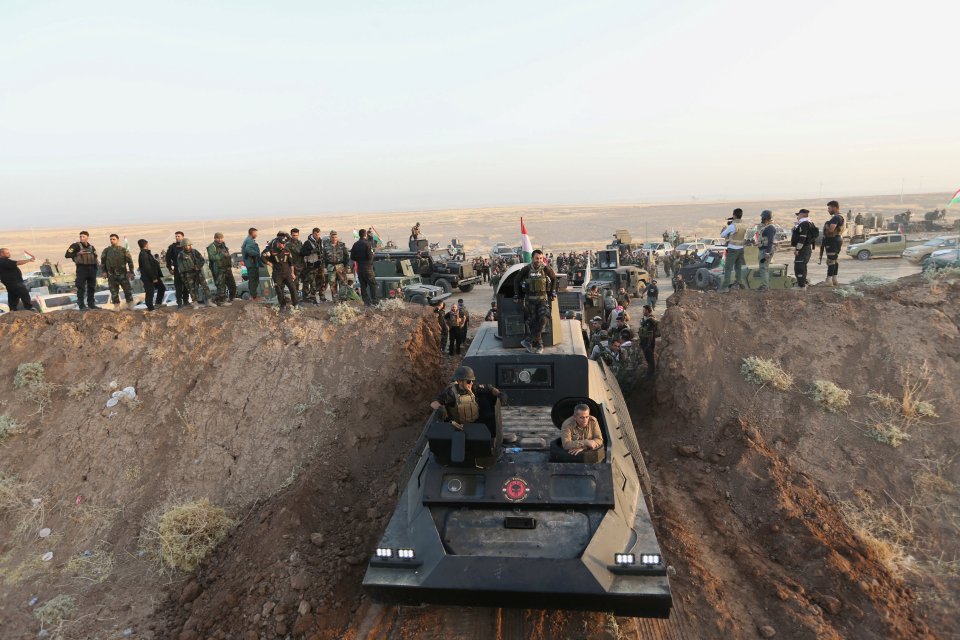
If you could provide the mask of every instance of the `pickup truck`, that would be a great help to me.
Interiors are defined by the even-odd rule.
[[[860,260],[867,260],[878,257],[900,257],[907,248],[906,236],[901,233],[886,233],[872,236],[862,242],[849,245],[846,252],[850,256]]]

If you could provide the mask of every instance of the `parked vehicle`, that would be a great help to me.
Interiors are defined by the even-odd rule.
[[[943,249],[934,251],[923,264],[924,271],[931,269],[938,269],[954,267],[955,268],[960,268],[960,244],[957,248]]]
[[[642,248],[645,253],[653,253],[654,256],[662,257],[673,250],[673,246],[668,242],[658,241],[652,241],[650,242],[644,242]]]
[[[78,309],[77,298],[76,294],[68,294],[54,293],[52,294],[31,294],[31,301],[40,313],[50,313],[59,311],[72,310]]]
[[[680,244],[675,249],[675,253],[683,255],[681,254],[691,253],[698,254],[707,249],[708,245],[700,241],[688,242]]]
[[[900,257],[907,248],[906,236],[901,233],[890,233],[873,236],[863,242],[849,245],[845,253],[859,260],[866,260],[879,257]]]
[[[176,304],[176,291],[172,289],[167,289],[164,294],[161,305],[171,305],[171,306]],[[146,304],[144,299],[144,301],[136,305],[135,309],[139,310],[143,310],[147,308]]]
[[[911,262],[917,264],[923,264],[931,254],[938,250],[954,248],[958,247],[958,236],[939,236],[928,240],[919,245],[909,247],[903,251],[902,256]]]

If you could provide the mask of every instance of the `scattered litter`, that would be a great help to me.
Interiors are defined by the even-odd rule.
[[[51,533],[51,529],[49,528],[42,528],[39,532],[39,537],[42,538],[47,538]]]
[[[78,505],[82,503],[84,500],[84,498],[82,494],[78,494],[75,501]]]
[[[93,553],[89,550],[84,550],[83,552],[83,556],[86,557],[90,557],[92,554]]]
[[[122,389],[122,393],[128,398],[132,400],[136,398],[136,392],[134,386],[129,386]]]
[[[112,418],[118,415],[118,413],[114,411],[112,412],[110,412],[107,417],[110,418]]]
[[[118,388],[118,384],[117,381],[114,380],[109,383],[109,388],[112,390],[114,390]]]
[[[119,399],[116,397],[111,397],[106,403],[106,407],[109,408],[115,407],[119,402]]]
[[[125,637],[129,637],[133,635],[135,630],[131,627],[123,630],[122,635]]]
[[[31,501],[32,506],[35,507],[39,506],[42,502],[42,498],[32,498]]]
[[[41,560],[45,562],[48,562],[52,560],[54,555],[52,551],[48,551],[41,556]]]
[[[46,629],[40,629],[42,630],[38,631],[37,637],[40,638],[45,638],[49,637],[49,631]]]
[[[38,597],[34,596],[29,601],[27,606],[32,607],[37,604],[38,600]]]

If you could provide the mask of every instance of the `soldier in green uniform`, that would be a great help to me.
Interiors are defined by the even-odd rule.
[[[195,309],[199,308],[200,293],[202,289],[206,306],[212,306],[210,291],[202,271],[204,260],[202,254],[192,247],[192,243],[187,237],[181,243],[181,249],[177,257],[177,271],[181,274],[184,284],[184,289],[193,298],[192,307]]]
[[[224,235],[218,231],[214,236],[214,240],[207,248],[207,255],[217,292],[214,302],[219,306],[233,301],[236,297],[236,284],[232,270],[232,260],[230,252],[224,241]]]
[[[348,279],[346,284],[338,288],[335,299],[340,302],[362,302],[362,297],[356,290],[354,287],[354,282],[352,279]]]
[[[272,275],[279,305],[281,311],[286,310],[291,302],[295,311],[299,311],[299,302],[296,281],[297,273],[293,263],[292,255],[287,246],[291,238],[285,233],[281,231],[268,245],[262,254],[263,260],[272,266]],[[289,292],[290,298],[288,301],[284,287]]]
[[[326,249],[323,243],[320,229],[315,227],[302,245],[302,254],[304,262],[304,269],[301,274],[304,301],[311,300],[318,304],[325,299],[324,292],[326,285]]]
[[[132,309],[134,305],[130,281],[134,278],[134,268],[131,254],[128,249],[119,245],[119,235],[110,233],[110,245],[101,253],[101,263],[104,275],[108,278],[111,300],[115,310],[119,310],[119,291],[122,287],[128,308]]]
[[[556,296],[557,280],[555,272],[545,261],[543,252],[538,249],[533,251],[531,258],[532,262],[521,269],[515,280],[514,302],[520,304],[522,299],[527,334],[521,343],[530,353],[543,353],[542,334],[549,316],[552,302]]]
[[[287,247],[291,255],[291,259],[296,275],[296,280],[295,284],[298,290],[298,295],[302,300],[304,297],[302,291],[303,281],[303,274],[305,262],[303,256],[303,243],[299,238],[300,231],[297,227],[290,230],[290,238]]]
[[[327,248],[326,258],[327,281],[328,279],[332,299],[337,299],[337,292],[339,287],[346,282],[346,274],[349,268],[349,249],[344,242],[340,241],[336,230],[331,230],[329,238],[329,244]]]
[[[643,310],[643,315],[639,329],[639,340],[642,351],[647,364],[647,377],[652,377],[655,372],[654,350],[656,338],[660,336],[659,324],[652,314],[652,307],[649,305],[644,305]]]
[[[460,429],[465,424],[477,422],[480,417],[481,409],[477,399],[477,395],[483,395],[493,398],[501,397],[500,390],[490,385],[476,384],[476,377],[474,371],[469,366],[460,366],[455,371],[452,382],[446,386],[431,403],[430,407],[434,410],[444,407],[448,420]]]

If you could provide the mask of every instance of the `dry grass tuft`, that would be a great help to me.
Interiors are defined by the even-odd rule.
[[[880,276],[869,274],[867,274],[855,279],[850,282],[850,285],[869,288],[888,285],[892,283],[892,279]]]
[[[36,414],[42,415],[52,400],[53,391],[57,389],[57,385],[46,381],[43,364],[37,363],[23,363],[18,366],[14,379],[14,387],[19,390],[25,399],[37,406]]]
[[[893,396],[881,392],[869,391],[867,397],[873,405],[888,411],[893,411],[897,409],[899,403]]]
[[[762,386],[770,385],[779,390],[786,390],[793,385],[793,378],[781,368],[779,364],[773,361],[752,356],[744,359],[741,368],[741,372],[747,381]]]
[[[390,298],[379,301],[377,305],[377,308],[384,311],[396,311],[406,309],[406,304],[401,298]]]
[[[94,383],[87,381],[81,381],[68,385],[66,388],[68,397],[73,400],[78,400],[85,397],[97,387]]]
[[[814,400],[829,411],[834,412],[845,408],[849,406],[851,392],[840,387],[831,381],[823,380],[815,380],[813,384],[810,392]]]
[[[42,528],[46,514],[45,504],[43,498],[33,487],[22,482],[15,476],[7,475],[0,471],[0,518],[9,518],[14,524],[14,532],[16,536],[33,535]]]
[[[879,561],[890,571],[898,573],[911,568],[911,560],[905,546],[914,540],[914,523],[905,510],[898,505],[896,509],[884,509],[877,506],[872,498],[866,491],[855,491],[856,501],[840,502],[840,509],[844,519],[864,545],[874,553]]]
[[[85,581],[96,583],[102,582],[112,573],[114,565],[114,555],[101,546],[91,551],[79,552],[70,558],[63,570],[67,574]]]
[[[63,593],[52,598],[42,605],[37,607],[33,612],[34,616],[45,626],[55,626],[60,624],[70,617],[76,607],[76,601],[71,597]]]
[[[0,442],[10,435],[12,435],[20,432],[20,426],[16,419],[8,415],[0,415]]]
[[[938,417],[935,406],[929,401],[922,399],[931,380],[931,374],[925,362],[916,374],[905,370],[900,373],[903,381],[899,398],[883,392],[871,391],[866,395],[875,410],[875,416],[868,431],[868,435],[878,441],[896,447],[906,440],[910,438],[909,429],[923,420]]]
[[[149,359],[153,362],[159,362],[163,361],[166,357],[168,353],[167,348],[163,346],[157,346],[149,349],[147,353]]]
[[[189,572],[195,570],[225,537],[235,522],[227,516],[225,510],[210,503],[207,498],[177,504],[166,509],[157,511],[149,517],[142,541],[142,545],[155,556],[163,568]]]
[[[36,384],[45,382],[45,374],[43,365],[39,363],[21,363],[18,367],[14,379],[14,388],[21,389]]]
[[[851,286],[846,287],[837,287],[832,290],[834,294],[844,299],[852,298],[857,299],[864,298],[864,293]]]
[[[329,318],[335,325],[343,326],[353,322],[359,315],[359,314],[355,307],[344,303],[338,303],[333,306],[329,313]]]
[[[931,374],[928,366],[925,362],[921,367],[920,371],[914,374],[904,371],[900,411],[904,418],[911,420],[924,418],[937,417],[936,411],[933,404],[920,398],[925,392],[931,380]]]
[[[895,448],[901,445],[905,441],[910,439],[910,434],[905,431],[903,421],[896,421],[880,419],[869,426],[868,435],[878,442],[889,445]]]

